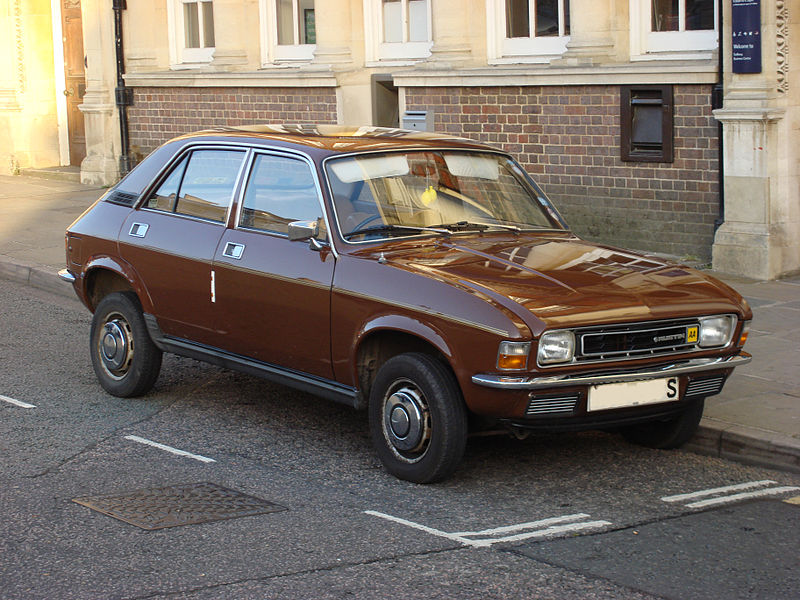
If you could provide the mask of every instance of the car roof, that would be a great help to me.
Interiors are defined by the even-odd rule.
[[[348,126],[324,124],[257,124],[244,126],[223,127],[200,131],[182,136],[175,140],[212,141],[237,141],[256,145],[267,144],[297,149],[309,153],[337,154],[361,151],[436,148],[443,148],[497,151],[497,148],[478,142],[446,134],[390,128],[367,126]]]

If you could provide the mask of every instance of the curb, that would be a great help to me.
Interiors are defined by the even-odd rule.
[[[27,285],[62,296],[78,300],[72,286],[61,280],[55,271],[41,266],[28,264],[11,260],[4,256],[0,256],[0,279],[4,279]]]
[[[783,434],[704,417],[696,434],[683,448],[696,453],[725,459],[749,465],[764,467],[794,473],[800,473],[800,440]]]
[[[704,417],[695,435],[682,449],[695,453],[720,458],[748,465],[763,467],[800,474],[800,440],[781,434]],[[12,260],[4,256],[0,256],[0,279],[11,280],[56,294],[60,296],[78,301],[72,287],[61,280],[55,271],[38,265],[31,265]]]

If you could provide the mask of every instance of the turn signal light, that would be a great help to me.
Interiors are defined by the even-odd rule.
[[[530,342],[513,342],[505,341],[500,344],[498,354],[497,365],[498,369],[507,370],[524,370],[527,366],[528,357],[530,350]]]
[[[744,346],[748,338],[750,326],[750,321],[744,323],[741,334],[739,339],[738,346],[740,347]]]

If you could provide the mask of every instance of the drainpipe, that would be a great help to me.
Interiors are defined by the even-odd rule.
[[[724,86],[723,57],[724,40],[723,23],[723,0],[718,0],[718,30],[719,34],[718,53],[718,79],[712,91],[712,109],[719,109],[723,107]],[[718,177],[719,199],[719,212],[714,224],[714,233],[724,222],[724,207],[725,203],[724,188],[724,167],[723,144],[723,125],[721,121],[718,121]]]
[[[127,9],[126,0],[112,0],[114,15],[115,48],[116,56],[116,76],[115,101],[119,114],[121,142],[121,153],[119,161],[120,175],[125,176],[132,168],[129,152],[129,139],[127,107],[133,104],[133,90],[126,87],[123,75],[125,74],[122,23],[122,11]]]

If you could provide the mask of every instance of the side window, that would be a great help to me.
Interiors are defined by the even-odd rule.
[[[310,221],[322,218],[322,211],[314,178],[307,163],[297,159],[267,155],[257,155],[253,164],[246,190],[238,226],[282,233],[288,233],[288,223],[295,221]]]
[[[211,150],[197,150],[192,153],[185,171],[175,209],[176,213],[187,215],[220,222],[224,221],[230,204],[240,168],[245,155],[245,151]]]
[[[188,161],[188,157],[184,157],[159,187],[149,198],[147,204],[148,208],[170,212],[174,211],[178,191],[185,168]]]

